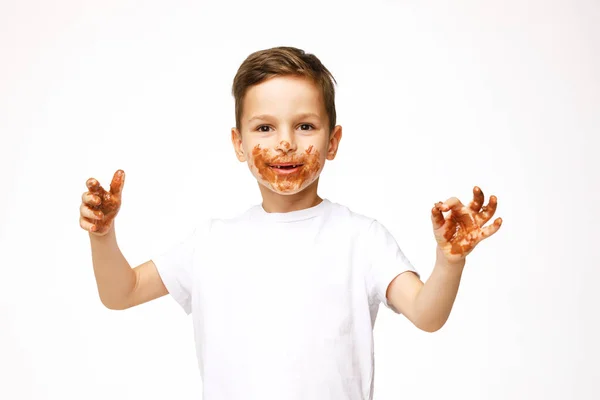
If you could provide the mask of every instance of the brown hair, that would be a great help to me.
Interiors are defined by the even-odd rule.
[[[233,82],[232,93],[235,100],[235,108],[236,128],[241,131],[241,119],[245,94],[250,87],[273,77],[290,75],[310,78],[321,90],[324,103],[329,122],[329,130],[331,134],[336,124],[335,87],[336,81],[330,72],[315,55],[307,53],[300,49],[293,47],[280,46],[254,52],[247,57],[239,68]]]

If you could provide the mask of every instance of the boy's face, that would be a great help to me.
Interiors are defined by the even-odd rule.
[[[272,78],[250,88],[246,94],[241,121],[241,133],[236,128],[232,128],[232,141],[239,161],[248,163],[249,168],[260,184],[278,194],[289,195],[298,193],[317,181],[326,160],[334,160],[341,137],[341,126],[336,126],[330,136],[328,119],[320,90],[311,80],[303,77],[284,76]]]

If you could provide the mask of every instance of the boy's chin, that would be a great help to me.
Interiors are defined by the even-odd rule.
[[[262,181],[258,181],[261,185],[270,191],[279,195],[285,196],[289,196],[298,194],[305,190],[314,183],[315,183],[316,179],[310,181],[305,181],[300,184],[292,184],[283,182],[279,183],[275,183]]]
[[[305,189],[307,189],[304,187],[299,189],[291,190],[277,190],[271,187],[268,188],[274,193],[284,196],[289,196],[297,194],[301,192]]]

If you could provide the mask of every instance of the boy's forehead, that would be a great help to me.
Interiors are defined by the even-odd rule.
[[[322,117],[324,113],[324,104],[320,90],[312,81],[306,78],[290,77],[275,77],[260,83],[249,88],[244,99],[244,114],[246,119],[254,118],[258,115],[270,115],[283,113],[304,114],[311,113]]]

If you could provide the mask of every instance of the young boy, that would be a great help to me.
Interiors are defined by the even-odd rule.
[[[387,229],[377,220],[353,212],[346,207],[318,196],[317,185],[326,160],[334,160],[342,135],[342,127],[336,124],[333,77],[315,56],[291,47],[279,47],[252,53],[242,64],[233,82],[236,124],[230,135],[238,161],[245,162],[258,182],[263,201],[232,219],[208,218],[177,246],[132,269],[117,246],[113,221],[120,208],[125,175],[120,169],[115,174],[108,192],[93,177],[86,181],[89,190],[83,194],[80,224],[90,235],[94,271],[102,304],[111,309],[122,310],[170,294],[193,320],[196,346],[205,400],[372,399],[374,377],[373,328],[380,303],[409,319],[418,328],[431,333],[441,328],[450,314],[467,256],[480,241],[498,231],[502,219],[484,227],[496,211],[497,199],[491,195],[488,206],[483,206],[484,195],[478,187],[473,188],[473,199],[467,207],[456,198],[435,204],[430,214],[437,246],[436,263],[430,278],[424,284]]]

